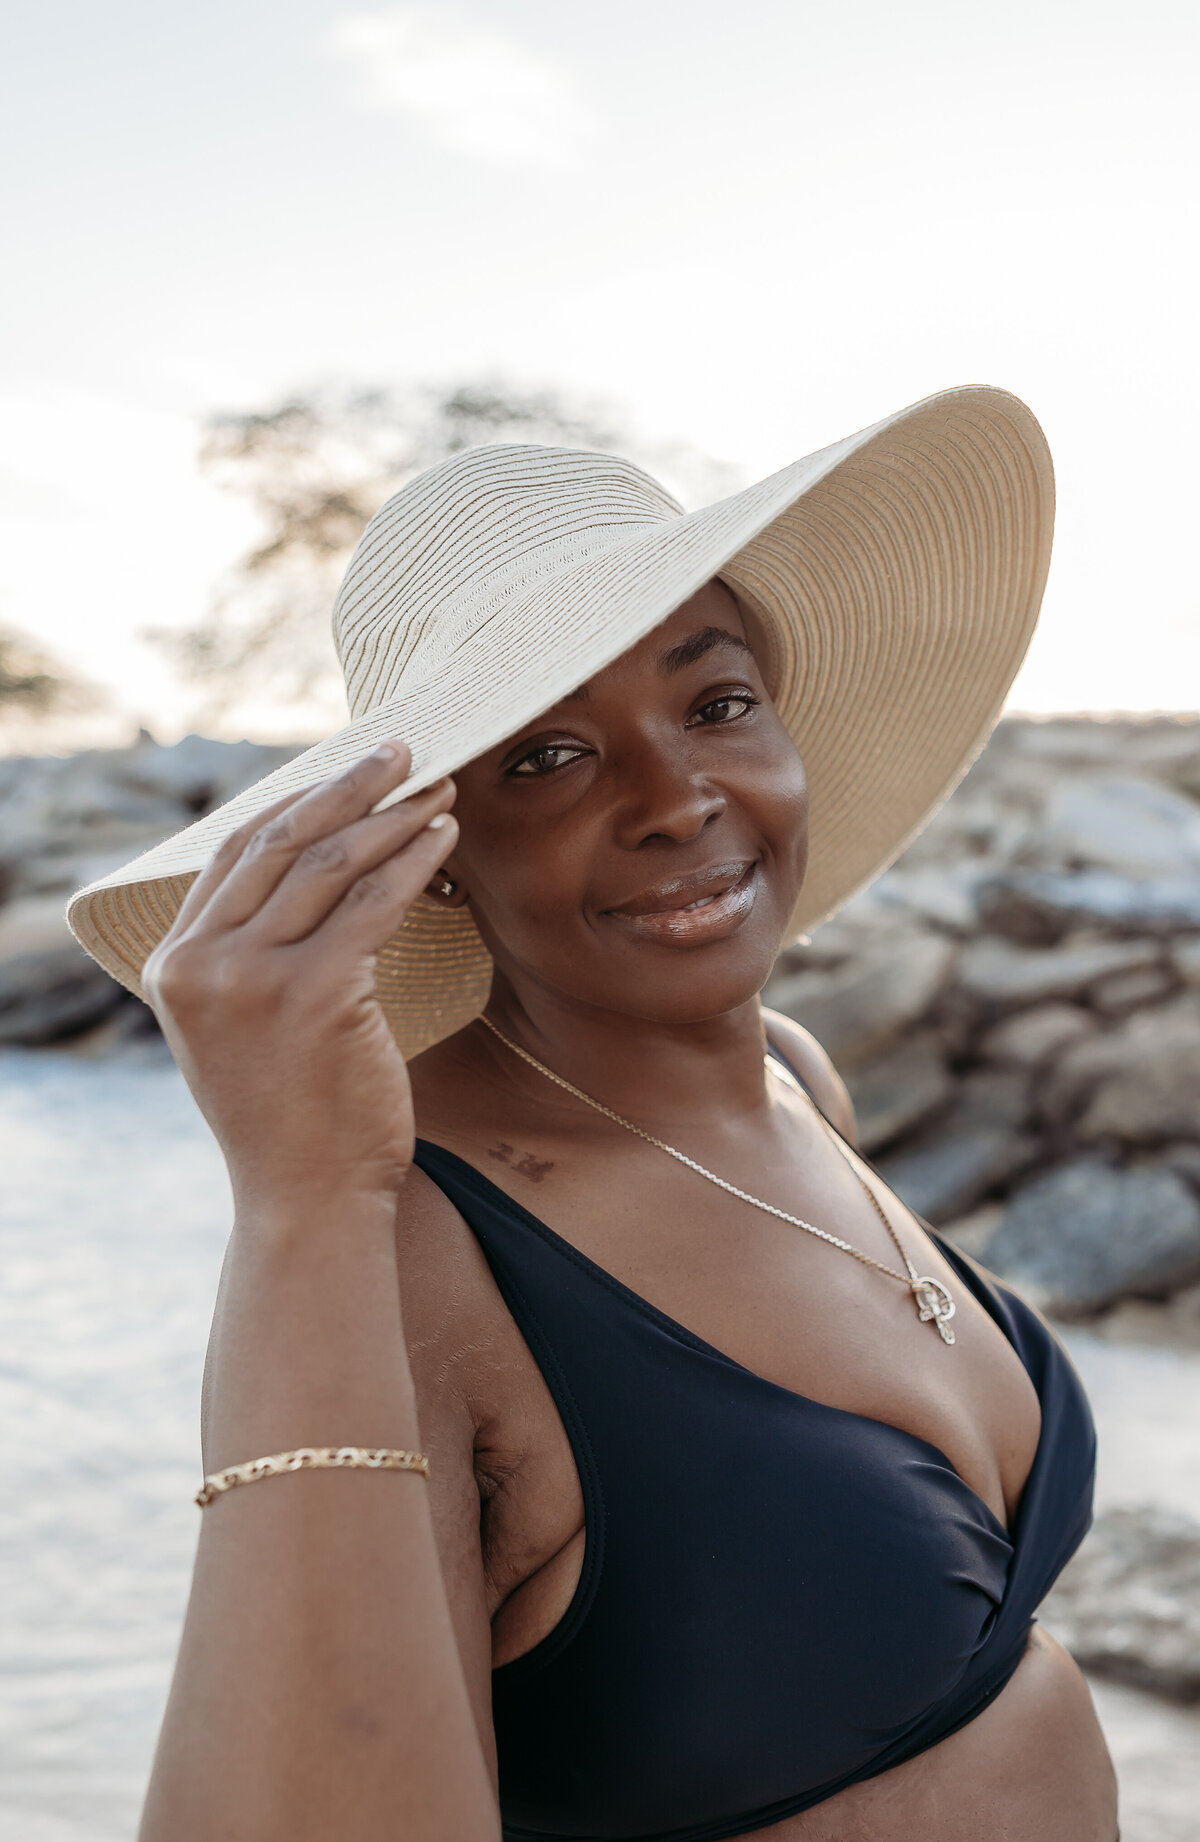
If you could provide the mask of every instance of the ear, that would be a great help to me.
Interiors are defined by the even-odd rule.
[[[441,868],[426,886],[425,894],[443,907],[454,908],[463,906],[468,901],[469,893],[464,884],[454,875],[450,866],[446,865]]]

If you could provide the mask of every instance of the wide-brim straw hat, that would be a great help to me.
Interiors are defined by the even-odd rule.
[[[171,925],[189,885],[228,833],[281,796],[341,771],[385,738],[401,736],[412,746],[413,769],[400,794],[412,794],[508,738],[627,650],[715,576],[736,592],[769,690],[806,763],[810,789],[810,865],[789,938],[811,929],[886,867],[951,791],[984,743],[1025,652],[1041,601],[1051,547],[1054,478],[1045,437],[1030,410],[1009,392],[978,385],[935,394],[710,506],[687,514],[642,470],[616,457],[569,449],[506,444],[467,451],[417,476],[381,508],[366,529],[345,575],[332,616],[353,720],[215,811],[73,896],[69,924],[87,951],[135,993],[145,960]],[[485,1005],[493,966],[467,907],[447,908],[422,895],[377,959],[377,995],[401,1049],[409,1056],[467,1024]]]

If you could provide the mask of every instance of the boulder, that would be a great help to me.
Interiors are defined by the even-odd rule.
[[[1200,1700],[1200,1522],[1157,1506],[1121,1506],[1103,1513],[1045,1602],[1039,1617],[1082,1667],[1181,1702]]]
[[[1040,765],[1049,763],[1054,771],[1082,767],[1107,766],[1128,742],[1128,724],[1113,720],[1088,716],[1016,718],[1002,725],[1001,732],[1009,752],[1031,758]]]
[[[1021,947],[1001,938],[983,936],[968,943],[958,959],[956,985],[978,1004],[992,1010],[1014,1009],[1079,996],[1113,975],[1157,967],[1162,956],[1155,940],[1100,940],[1090,937],[1077,937],[1047,948]]]
[[[843,912],[816,927],[812,936],[804,936],[783,949],[775,963],[771,977],[771,989],[777,989],[786,981],[801,973],[828,972],[841,965],[864,949],[862,930],[848,923]]]
[[[1010,1198],[1003,1221],[981,1250],[982,1261],[1000,1276],[1015,1283],[1040,1309],[1062,1317],[1091,1316],[1125,1295],[1162,1297],[1200,1276],[1200,1200],[1174,1172],[1164,1169],[1117,1170],[1093,1158],[1077,1158],[1035,1178]]]
[[[1173,1294],[1167,1304],[1166,1315],[1171,1321],[1171,1328],[1182,1333],[1193,1348],[1200,1337],[1200,1282],[1186,1287]]]
[[[1068,1045],[1096,1031],[1095,1019],[1081,1007],[1063,1002],[1053,1002],[1012,1014],[992,1027],[978,1043],[978,1053],[983,1060],[1000,1066],[1033,1070],[1043,1066]]]
[[[25,770],[12,784],[0,810],[3,860],[12,864],[44,854],[126,849],[131,854],[178,828],[185,819],[177,802],[160,791],[124,782],[114,771],[113,755],[124,757],[129,751],[91,751],[69,758],[32,759],[23,763]]]
[[[1060,1128],[1084,1110],[1104,1082],[1128,1076],[1154,1084],[1154,1071],[1167,1053],[1181,1060],[1186,1067],[1200,1051],[1200,993],[1186,992],[1163,1004],[1152,1006],[1121,1021],[1116,1027],[1082,1037],[1065,1047],[1039,1089],[1038,1104],[1043,1118]],[[1156,1134],[1160,1138],[1196,1136],[1188,1125]],[[1171,1100],[1169,1110],[1174,1111],[1177,1103]],[[1186,1106],[1187,1094],[1178,1097]]]
[[[1031,1108],[1027,1079],[1021,1071],[982,1068],[959,1077],[954,1098],[953,1123],[965,1127],[984,1126],[994,1128],[1014,1129],[1023,1126],[1029,1119]]]
[[[1134,1144],[1158,1143],[1181,1135],[1200,1135],[1200,1044],[1164,1049],[1162,1057],[1140,1075],[1132,1069],[1124,1070],[1102,1083],[1075,1127],[1077,1138],[1086,1143],[1098,1143],[1111,1139]]]
[[[221,741],[191,733],[172,746],[160,745],[148,737],[134,749],[118,752],[121,760],[113,762],[112,777],[127,786],[167,797],[188,815],[197,815],[214,809],[301,752],[298,745],[275,746],[247,741]]]
[[[962,1079],[953,1103],[931,1126],[878,1163],[880,1175],[907,1206],[936,1225],[963,1215],[985,1196],[1030,1166],[1038,1154],[1038,1141],[1021,1130],[1029,1110],[1025,1078],[1021,1073],[983,1070]]]
[[[948,864],[969,864],[982,871],[990,868],[996,872],[1036,847],[1038,833],[1033,802],[1024,787],[1008,787],[1000,776],[991,773],[986,755],[975,766],[950,801],[941,807],[905,851],[899,865],[906,872],[930,868],[943,872]],[[1031,776],[1040,787],[1043,775]]]
[[[917,1037],[909,1039],[867,1066],[849,1074],[847,1080],[858,1123],[859,1145],[869,1155],[924,1122],[951,1097],[952,1079],[935,1039]]]
[[[943,1237],[953,1243],[957,1249],[972,1258],[978,1258],[1003,1219],[1005,1206],[1001,1203],[986,1203],[943,1225],[940,1230]]]
[[[1200,872],[1200,806],[1185,794],[1155,781],[1112,777],[1067,778],[1054,785],[1046,802],[1041,849],[1048,855],[1057,856],[1066,868],[1091,866],[1115,870],[1129,876],[1169,876],[1183,869]]]
[[[937,1226],[965,1213],[981,1198],[1000,1187],[1032,1164],[1038,1153],[1038,1141],[1026,1135],[981,1127],[954,1133],[938,1133],[918,1139],[880,1162],[878,1169],[887,1184],[912,1211]]]
[[[131,748],[87,751],[72,757],[29,757],[17,759],[0,783],[0,860],[15,896],[68,887],[75,860],[125,861],[227,799],[299,752],[293,747],[271,747],[248,742],[226,743],[190,735],[169,748],[145,737]]]
[[[1153,1145],[1176,1139],[1200,1139],[1200,1017],[1192,1004],[1145,1009],[1127,1020],[1122,1028],[1067,1053],[1052,1076],[1045,1099],[1050,1104],[1062,1094],[1062,1082],[1089,1074],[1086,1103],[1074,1126],[1077,1137],[1088,1143],[1112,1139],[1129,1145]]]
[[[886,872],[873,886],[873,893],[880,904],[898,911],[904,916],[961,934],[973,932],[979,923],[974,892],[988,878],[992,866],[971,859],[923,868],[896,867]]]
[[[1090,990],[1089,1000],[1094,1009],[1109,1017],[1124,1016],[1144,1006],[1159,1002],[1173,991],[1175,982],[1172,972],[1165,967],[1151,965],[1115,973],[1104,979]]]
[[[1158,1347],[1172,1347],[1195,1351],[1200,1348],[1200,1282],[1183,1288],[1166,1300],[1124,1299],[1089,1324],[1089,1333],[1110,1342],[1148,1344]]]
[[[1200,1192],[1200,1143],[1188,1139],[1169,1143],[1142,1160],[1143,1166],[1153,1168],[1165,1168],[1172,1171],[1195,1190]]]
[[[61,853],[50,851],[24,860],[17,868],[12,892],[15,899],[54,894],[60,897],[60,907],[65,907],[66,899],[77,890],[125,865],[133,854],[127,845],[118,848],[80,853]]]
[[[1162,715],[1128,724],[1120,755],[1122,761],[1135,767],[1137,772],[1179,786],[1200,799],[1200,725],[1195,716],[1182,714]]]
[[[1178,977],[1186,984],[1192,986],[1200,986],[1200,934],[1189,937],[1178,938],[1171,942],[1170,957],[1172,967]]]
[[[776,981],[801,973],[817,971],[830,971],[864,955],[879,951],[896,930],[895,910],[882,910],[870,899],[873,890],[862,892],[835,915],[815,928],[812,935],[802,938],[783,950],[776,964],[773,976]]]
[[[0,1043],[40,1045],[97,1023],[124,1001],[124,991],[84,952],[67,929],[61,899],[46,898],[17,901],[0,913]]]
[[[832,970],[806,970],[773,979],[764,992],[764,1000],[808,1028],[836,1062],[850,1064],[866,1060],[926,1013],[947,981],[954,958],[954,946],[947,940],[932,934],[899,930]]]
[[[976,901],[981,922],[992,931],[1021,942],[1043,945],[1056,942],[1071,929],[1095,929],[1144,934],[1163,934],[1186,929],[1200,930],[1200,874],[1184,876],[1178,874],[1140,879],[1097,868],[1066,874],[1034,869],[1014,869],[982,881],[977,890]]]

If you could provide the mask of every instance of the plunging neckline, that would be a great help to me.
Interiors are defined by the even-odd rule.
[[[825,1402],[763,1376],[705,1339],[654,1304],[550,1226],[468,1160],[436,1142],[422,1137],[416,1144],[450,1160],[461,1174],[482,1189],[487,1198],[498,1198],[547,1243],[635,1311],[648,1318],[681,1343],[748,1378],[755,1383],[813,1409],[885,1429],[918,1446],[943,1466],[972,1498],[993,1529],[1015,1551],[1024,1504],[1044,1446],[1045,1420],[1037,1385],[1024,1356],[958,1254],[927,1224],[920,1225],[995,1323],[1033,1386],[1039,1407],[1039,1434],[1029,1469],[1022,1487],[1011,1530],[940,1447],[903,1427],[874,1416]]]

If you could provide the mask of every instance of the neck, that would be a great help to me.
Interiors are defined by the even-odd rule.
[[[562,1000],[555,994],[522,994],[498,971],[484,1015],[506,1038],[587,1094],[644,1126],[684,1120],[694,1126],[708,1117],[724,1120],[762,1108],[768,1100],[763,1060],[766,1039],[757,995],[718,1017],[689,1021],[649,1019]],[[544,1102],[546,1078],[518,1058],[490,1033],[482,1031],[507,1080],[515,1080]]]

